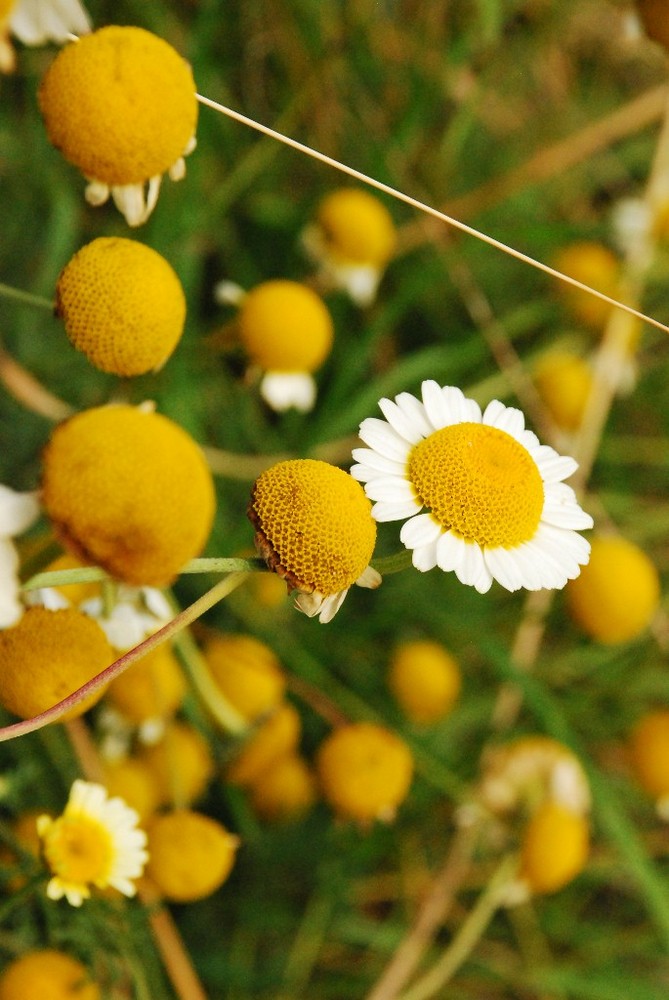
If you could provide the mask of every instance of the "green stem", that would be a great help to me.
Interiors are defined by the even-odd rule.
[[[47,309],[52,312],[55,310],[55,302],[38,295],[31,293],[0,283],[0,296],[38,307]]]
[[[419,979],[401,996],[400,1000],[427,1000],[438,992],[452,977],[457,970],[467,959],[485,931],[498,908],[503,904],[509,883],[517,869],[518,861],[517,856],[506,856],[498,867],[486,888],[481,894],[451,943],[442,956],[428,972]]]
[[[212,677],[206,661],[189,631],[183,630],[175,640],[175,646],[181,658],[195,691],[212,716],[225,732],[235,735],[240,734],[249,728],[249,723],[224,696]]]
[[[372,560],[371,565],[375,569],[383,576],[390,575],[404,570],[412,566],[412,558],[410,550],[403,550],[392,555]]]

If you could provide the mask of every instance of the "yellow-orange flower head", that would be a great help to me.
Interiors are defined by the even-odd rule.
[[[26,998],[41,998],[41,1000],[99,1000],[101,995],[99,987],[93,982],[86,967],[72,956],[54,949],[44,949],[28,952],[10,962],[0,976],[0,1000],[26,1000]]]
[[[154,818],[149,827],[149,861],[146,873],[167,900],[184,903],[204,898],[214,892],[227,878],[233,866],[240,839],[229,832],[217,821],[200,813],[183,809]]]
[[[530,819],[524,832],[521,851],[521,879],[525,881],[532,892],[539,894],[557,892],[575,878],[586,867],[589,851],[589,823],[586,816],[572,811],[555,801],[547,800],[540,805]]]
[[[46,72],[39,89],[39,102],[49,137],[54,146],[94,184],[88,193],[89,200],[100,204],[111,192],[131,225],[143,222],[155,203],[160,178],[167,171],[175,180],[183,174],[183,157],[193,146],[197,120],[196,88],[189,65],[167,42],[141,28],[128,26],[107,26],[62,49]],[[135,204],[135,211],[125,211],[140,194],[143,202],[143,184],[153,184],[148,206]]]
[[[328,194],[319,205],[317,213],[317,223],[321,231],[325,248],[330,255],[341,262],[373,265],[382,268],[390,258],[396,245],[396,233],[391,215],[379,199],[363,189],[353,188],[342,188]]]
[[[129,405],[110,405],[84,411],[56,427],[43,453],[43,504],[63,542],[86,560],[100,566],[119,579],[132,584],[162,586],[171,583],[185,563],[200,553],[209,535],[215,508],[214,484],[201,450],[184,430],[162,415]]]
[[[240,634],[214,634],[207,640],[203,652],[214,680],[226,699],[247,719],[252,721],[276,708],[285,693],[286,679],[278,659],[271,649],[253,636]]]
[[[256,545],[270,568],[286,579],[289,587],[301,592],[297,605],[308,614],[320,613],[322,621],[329,620],[338,608],[349,587],[356,582],[368,586],[378,586],[379,577],[372,581],[365,576],[375,545],[376,527],[371,515],[371,506],[359,484],[346,472],[325,462],[307,459],[297,459],[279,463],[265,471],[255,482],[248,514],[256,529]],[[323,602],[330,597],[337,600],[336,607],[324,609]],[[302,595],[315,597],[313,606],[299,602]]]
[[[333,323],[327,308],[319,296],[308,287],[297,282],[279,279],[265,282],[255,287],[244,296],[238,318],[240,338],[250,358],[265,371],[310,373],[317,369],[329,354],[333,339]]]
[[[52,611],[42,607],[34,607],[27,610],[17,624],[0,632],[0,702],[9,711],[22,718],[30,718],[53,706],[81,687],[113,662],[114,655],[103,631],[95,621],[77,610],[71,608]],[[79,715],[97,701],[103,692],[100,690],[70,710],[66,717],[70,718]]]
[[[660,600],[660,583],[657,569],[644,551],[625,538],[600,536],[592,540],[591,560],[579,578],[568,583],[566,590],[567,607],[571,616],[587,635],[599,642],[609,644],[627,642],[637,637],[648,627],[654,616]]]
[[[153,249],[136,241],[114,237],[101,237],[81,248],[61,272],[56,286],[56,313],[63,321],[67,335],[74,347],[83,352],[96,368],[122,376],[136,376],[162,367],[175,348],[182,334],[186,315],[186,301],[180,281],[169,263]]]

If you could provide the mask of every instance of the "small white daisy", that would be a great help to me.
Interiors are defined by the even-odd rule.
[[[120,585],[117,592],[117,600],[110,612],[106,614],[103,599],[98,597],[86,600],[80,606],[80,610],[96,620],[103,630],[113,648],[119,651],[126,651],[135,647],[166,624],[173,617],[169,604],[160,591],[150,587],[135,587]]]
[[[0,71],[9,72],[15,68],[15,56],[7,35],[12,34],[24,44],[30,46],[38,46],[53,42],[60,44],[70,40],[72,35],[80,36],[89,32],[91,27],[87,12],[79,0],[12,0],[8,4],[5,0],[0,6]]]
[[[47,898],[58,900],[65,897],[72,906],[80,906],[90,895],[90,886],[104,889],[111,886],[126,896],[133,896],[136,891],[134,880],[141,876],[148,857],[145,832],[137,827],[139,815],[118,797],[108,798],[106,789],[101,785],[77,779],[72,786],[70,796],[64,812],[56,820],[44,814],[37,819],[38,833],[42,841],[44,856],[52,875],[47,887]]]
[[[576,470],[577,462],[540,443],[535,434],[525,428],[523,413],[493,400],[484,411],[456,387],[441,387],[431,379],[422,384],[422,402],[406,392],[378,403],[386,419],[370,418],[363,420],[359,433],[368,448],[354,449],[353,477],[364,483],[367,496],[375,502],[372,513],[376,521],[404,520],[399,539],[412,553],[413,566],[424,573],[437,566],[444,571],[454,571],[461,582],[485,594],[495,579],[509,591],[563,588],[589,559],[590,543],[576,532],[593,527],[593,519],[580,508],[573,490],[562,481]]]
[[[0,484],[0,628],[5,628],[15,624],[23,613],[23,605],[20,600],[20,587],[18,578],[19,556],[11,539],[27,530],[38,517],[40,510],[36,495],[32,493],[20,493]]]

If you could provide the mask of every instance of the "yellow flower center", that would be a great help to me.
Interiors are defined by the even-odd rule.
[[[69,816],[64,814],[52,824],[45,836],[44,853],[52,873],[64,882],[80,885],[95,884],[102,887],[107,884],[114,855],[112,839],[108,830],[100,822],[83,815]]]
[[[196,89],[189,65],[167,42],[143,29],[126,26],[107,26],[64,47],[44,75],[39,92],[40,105],[49,137],[54,146],[89,179],[120,186],[141,183],[168,170],[185,152],[195,132],[197,117]]]
[[[330,253],[343,262],[383,267],[394,252],[396,233],[391,215],[381,202],[364,190],[344,188],[333,192],[325,198],[319,207],[317,218]]]
[[[287,578],[291,586],[306,592],[316,591],[325,596],[337,593],[351,586],[366,569],[374,549],[376,530],[369,503],[360,484],[342,470],[325,462],[305,459],[280,463],[265,471],[255,483],[249,515],[271,551],[266,557],[276,571]]]
[[[452,529],[465,539],[483,546],[513,548],[532,538],[540,521],[544,500],[543,482],[536,464],[526,449],[508,433],[484,424],[466,422],[444,428],[434,433],[414,447],[409,457],[408,468],[409,477],[419,499],[446,530]]]
[[[15,5],[15,0],[0,0],[0,23],[5,22],[9,17]]]

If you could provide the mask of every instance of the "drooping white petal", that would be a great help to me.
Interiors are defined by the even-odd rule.
[[[425,544],[412,549],[412,564],[419,572],[427,572],[436,567],[437,563],[437,541]]]
[[[400,540],[407,548],[412,549],[429,544],[435,543],[442,533],[443,529],[439,523],[435,521],[430,513],[423,513],[411,518],[404,523],[400,532]]]
[[[404,519],[412,516],[421,509],[421,505],[417,501],[407,502],[392,502],[380,501],[375,503],[372,509],[372,515],[378,522],[384,522]]]
[[[9,538],[22,534],[39,518],[40,508],[36,493],[28,492],[23,493],[15,491],[8,487],[0,484],[0,538]]]
[[[437,543],[437,564],[444,572],[453,571],[463,563],[466,557],[465,549],[467,544],[464,540],[451,531],[448,531],[441,535]]]
[[[381,574],[370,565],[363,572],[355,581],[356,585],[366,589],[376,589],[381,585],[382,581]]]
[[[78,0],[18,0],[10,16],[10,28],[13,34],[26,45],[34,46],[43,45],[49,42],[55,42],[59,44],[66,42],[71,34],[79,36],[88,33],[91,29],[90,21],[85,10]]]
[[[523,587],[523,579],[520,566],[509,550],[502,547],[486,548],[484,552],[485,561],[494,579],[502,586],[510,592],[514,592]]]
[[[292,409],[305,413],[312,410],[316,400],[316,385],[312,376],[306,372],[283,372],[267,371],[261,381],[259,390],[261,396],[268,405],[276,412],[282,413]]]

